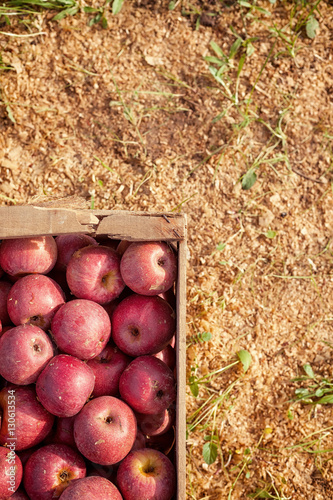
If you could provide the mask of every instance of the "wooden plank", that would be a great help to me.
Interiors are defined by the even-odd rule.
[[[178,241],[184,238],[185,227],[184,218],[179,216],[160,214],[131,212],[121,213],[112,212],[107,216],[102,218],[99,224],[96,234],[98,235],[107,234],[111,236],[115,239],[126,239],[132,241],[138,240],[141,241]]]
[[[25,206],[6,206],[0,207],[0,239],[47,235],[51,234],[55,235],[71,233],[77,233],[97,235],[108,235],[112,238],[144,241],[154,241],[158,240],[177,241],[184,238],[184,218],[179,214],[167,214],[143,212],[117,211],[101,211],[79,210],[67,208],[54,208],[29,205]]]
[[[98,218],[87,210],[75,212],[75,210],[67,209],[44,208],[29,205],[25,206],[6,206],[0,207],[0,239],[26,237],[46,235],[56,235],[70,233],[89,233],[94,232],[96,226],[99,222]]]
[[[186,497],[186,264],[187,260],[186,253],[186,230],[185,228],[184,240],[178,243],[178,276],[176,293],[177,303],[177,338],[176,342],[177,360],[177,402],[176,425],[176,465],[178,473],[177,500],[184,500]],[[186,226],[186,217],[184,221]]]

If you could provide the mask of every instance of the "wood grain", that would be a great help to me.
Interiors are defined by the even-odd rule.
[[[184,237],[185,225],[184,218],[179,214],[167,214],[143,212],[83,210],[78,209],[46,207],[28,205],[26,206],[9,206],[0,207],[0,239],[46,235],[55,235],[73,233],[78,233],[96,235],[106,235],[115,239],[127,239],[131,241],[181,241]]]
[[[177,402],[176,425],[176,462],[178,477],[177,500],[184,500],[186,497],[186,264],[187,260],[186,255],[186,231],[185,229],[184,240],[178,243],[178,276],[176,293],[177,303],[177,333],[176,338],[177,366]]]

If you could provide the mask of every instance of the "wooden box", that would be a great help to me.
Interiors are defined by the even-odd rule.
[[[88,210],[27,205],[27,206],[9,206],[0,207],[0,239],[26,237],[41,235],[55,235],[75,233],[88,234],[95,237],[100,236],[106,236],[112,239],[121,239],[133,241],[167,241],[178,254],[178,276],[176,288],[177,314],[177,330],[176,341],[177,363],[177,400],[176,437],[177,500],[184,500],[186,496],[186,454],[185,450],[186,428],[185,388],[186,382],[186,220],[186,216],[181,214],[98,210]]]

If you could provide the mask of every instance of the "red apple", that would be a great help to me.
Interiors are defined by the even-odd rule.
[[[171,405],[176,397],[175,380],[172,372],[168,366],[159,359],[152,356],[142,356],[133,360],[120,376],[119,389],[122,399],[136,412],[147,414],[152,414],[161,413]]]
[[[136,413],[136,416],[138,425],[145,436],[156,436],[161,435],[165,433],[170,429],[173,424],[175,420],[175,411],[171,409],[168,409],[163,412],[151,415]]]
[[[135,440],[137,431],[136,419],[134,413],[128,405],[119,399],[109,396],[102,396],[88,402],[77,416],[74,423],[74,438],[78,449],[84,457],[93,462],[103,465],[110,465],[115,464],[124,458],[131,449]]]
[[[52,342],[44,331],[36,326],[30,325],[20,325],[5,332],[0,339],[0,375],[10,382],[19,385],[27,385],[36,382],[38,376],[52,358],[54,356]]]
[[[102,306],[90,300],[78,299],[69,302],[62,306],[56,313],[53,319],[51,328],[53,337],[59,348],[64,352],[83,360],[91,359],[100,354],[106,345],[110,337],[111,331],[111,324],[109,316]]]
[[[22,478],[23,471],[21,462],[18,456],[14,453],[15,445],[14,446],[5,448],[1,446],[0,449],[0,499],[4,499],[8,498],[12,496],[19,486]]]
[[[153,355],[156,357],[161,360],[173,371],[176,365],[176,352],[174,348],[169,344],[163,349],[163,350]]]
[[[112,337],[117,346],[124,352],[131,356],[141,356],[149,354],[154,354],[162,350],[170,341],[174,333],[176,327],[174,311],[166,301],[159,297],[151,297],[134,294],[121,301],[114,311],[112,317]]]
[[[136,293],[149,296],[162,293],[171,288],[177,276],[177,259],[172,249],[164,242],[135,242],[130,245],[122,256],[120,267],[122,278],[127,286]]]
[[[98,245],[97,241],[92,237],[88,235],[77,233],[79,234],[70,234],[60,235],[55,238],[58,254],[56,263],[55,268],[62,271],[65,271],[70,260],[74,253],[78,250],[87,246],[94,245]]]
[[[87,362],[87,364],[92,370],[95,376],[95,384],[92,396],[97,397],[106,395],[113,396],[117,396],[119,392],[119,381],[122,373],[131,361],[129,357],[122,352],[115,346],[108,344],[99,355]]]
[[[93,500],[122,500],[122,497],[119,491],[113,483],[102,477],[95,476],[91,476],[73,482],[61,497],[61,500],[82,500],[86,499]]]
[[[3,240],[0,249],[0,265],[5,272],[12,276],[22,276],[33,273],[46,274],[54,267],[57,257],[57,244],[52,236],[35,237]]]
[[[100,304],[105,304],[113,300],[119,296],[125,286],[120,273],[120,259],[116,251],[108,247],[102,246],[89,246],[75,252],[68,265],[66,274],[69,287],[72,293],[78,298],[92,300]]]
[[[65,296],[59,285],[55,281],[48,277],[41,274],[31,274],[20,279],[13,285],[8,295],[7,302],[8,313],[13,323],[17,325],[28,323],[35,325],[45,330],[50,329],[51,321],[55,313],[65,301]]]
[[[131,452],[122,462],[119,467],[117,474],[117,479],[118,485],[124,500],[171,500],[176,490],[176,475],[174,467],[169,459],[163,454],[156,450],[146,448]]]
[[[7,310],[7,298],[10,290],[12,286],[12,284],[6,281],[1,280],[0,283],[0,319],[2,323],[3,326],[10,325],[11,321]]]
[[[32,454],[25,466],[23,480],[24,486],[29,497],[34,500],[52,500],[60,497],[64,490],[68,487],[72,480],[85,477],[86,473],[86,468],[84,460],[78,453],[68,446],[60,444],[51,444],[40,448]]]
[[[48,434],[52,429],[54,418],[40,403],[37,399],[35,389],[33,385],[27,386],[21,386],[9,385],[1,390],[0,395],[1,426],[0,435],[0,445],[15,443],[15,450],[20,451],[34,446],[40,443]]]
[[[78,413],[84,405],[92,392],[94,387],[94,375],[91,369],[87,364],[75,357],[63,354],[56,356],[51,360],[38,377],[36,385],[36,391],[39,399],[43,406],[51,413],[59,417],[69,417]]]

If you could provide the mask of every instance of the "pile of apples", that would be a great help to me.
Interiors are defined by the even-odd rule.
[[[3,240],[0,249],[0,499],[60,500],[171,500],[176,493],[176,474],[174,464],[174,437],[176,394],[174,335],[176,328],[174,285],[177,277],[177,258],[171,247],[165,242],[131,242],[106,239],[98,241],[87,235],[72,234]]]

